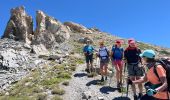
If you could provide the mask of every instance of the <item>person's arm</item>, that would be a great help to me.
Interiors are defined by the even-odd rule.
[[[135,83],[133,84],[138,84],[143,83],[147,81],[147,79],[146,75],[137,80],[131,82]]]
[[[161,86],[155,89],[157,92],[163,91],[168,88],[168,85],[166,77],[166,72],[164,68],[160,65],[159,64],[156,68],[157,71],[160,78],[160,80],[162,84]]]
[[[113,46],[110,52],[110,57],[112,61],[113,59],[113,55],[114,54],[113,50],[114,52],[113,48],[114,50]]]
[[[127,63],[127,50],[125,50],[123,54],[124,54],[124,62]]]
[[[124,49],[122,47],[122,58],[124,58]]]
[[[141,64],[142,66],[142,59],[139,55],[139,61]],[[138,49],[138,54],[140,55],[142,53],[140,49]]]
[[[86,50],[86,46],[85,47],[84,45],[83,52],[86,57],[87,53]]]

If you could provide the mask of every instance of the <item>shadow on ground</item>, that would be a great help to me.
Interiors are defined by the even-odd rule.
[[[117,90],[117,88],[113,88],[109,86],[102,86],[104,87],[100,88],[100,92],[105,94],[109,94],[109,92],[113,92]]]
[[[88,75],[85,73],[77,73],[73,75],[75,76],[73,77],[83,77]]]
[[[111,100],[132,100],[128,97],[117,97],[113,99]]]
[[[101,80],[93,80],[89,82],[85,85],[88,86],[93,85],[97,85],[100,81]]]

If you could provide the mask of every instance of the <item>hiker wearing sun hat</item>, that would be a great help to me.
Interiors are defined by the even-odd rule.
[[[169,79],[168,81],[169,77],[168,75],[169,68],[168,70],[168,65],[166,65],[166,60],[165,59],[163,60],[156,60],[155,58],[156,54],[155,51],[151,50],[146,50],[141,54],[140,55],[142,58],[143,63],[147,66],[144,66],[148,69],[145,76],[140,79],[140,80],[133,81],[130,83],[135,84],[147,82],[145,84],[146,94],[143,96],[142,96],[140,100],[170,100],[170,93],[167,91],[170,91],[170,89],[168,89],[169,83],[168,85]],[[160,62],[158,61],[163,61],[163,64]],[[164,65],[165,63],[165,66],[162,65]],[[167,60],[168,62],[168,59]]]
[[[93,57],[94,47],[90,44],[90,40],[88,40],[87,39],[86,44],[83,49],[84,54],[85,56],[86,62],[86,66],[87,66],[85,70],[89,73],[92,72],[93,68]]]
[[[123,59],[122,61],[123,57],[124,51],[122,47],[121,48],[122,41],[120,40],[115,40],[115,42],[112,48],[111,53],[111,58],[113,66],[116,70],[116,75],[117,83],[117,87],[119,90],[120,93],[121,91],[122,81],[122,77],[123,63]]]
[[[109,51],[104,44],[104,42],[102,39],[99,43],[100,47],[98,52],[97,55],[100,59],[100,68],[101,78],[101,82],[104,82],[102,81],[107,80],[107,71],[109,60]],[[105,80],[104,78],[105,76]]]
[[[137,46],[135,41],[134,39],[130,39],[129,38],[128,43],[129,46],[125,49],[124,53],[124,57],[127,64],[128,74],[129,79],[133,81],[137,79],[140,79],[143,75],[143,71],[141,65],[141,59],[139,55],[140,55],[141,51]],[[142,96],[142,91],[143,89],[142,84],[138,84],[139,92],[139,96],[136,95],[136,88],[134,84],[132,86],[132,90],[134,94],[134,100],[136,100]]]

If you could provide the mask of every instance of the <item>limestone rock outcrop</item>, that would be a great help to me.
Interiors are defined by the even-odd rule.
[[[21,7],[18,7],[11,9],[11,16],[8,22],[3,36],[1,37],[4,38],[10,38],[16,40],[22,40],[27,43],[30,44],[31,42],[32,37],[33,33],[33,21],[31,16],[27,15],[26,11],[25,13],[25,9],[22,5]]]

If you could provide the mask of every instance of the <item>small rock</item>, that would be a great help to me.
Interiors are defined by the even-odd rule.
[[[98,100],[104,100],[104,97],[98,97]]]
[[[92,95],[91,91],[87,91],[82,93],[82,98],[85,99],[89,99],[93,96]]]
[[[24,86],[29,86],[31,83],[32,82],[28,82],[24,84],[26,85]]]
[[[9,96],[9,92],[6,92],[5,95],[8,96]]]
[[[24,46],[26,49],[31,49],[31,46],[29,44],[25,43]]]

